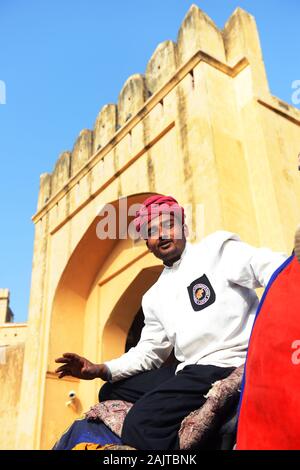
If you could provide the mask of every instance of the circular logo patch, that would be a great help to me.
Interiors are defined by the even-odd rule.
[[[216,295],[214,289],[205,273],[203,275],[194,280],[188,287],[187,285],[188,294],[190,299],[191,305],[194,311],[200,311],[206,309],[214,303],[216,299]]]
[[[194,302],[198,305],[203,305],[209,300],[211,295],[209,287],[204,284],[197,284],[193,286],[193,298]]]

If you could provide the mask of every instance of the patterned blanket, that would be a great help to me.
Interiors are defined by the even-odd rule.
[[[180,449],[189,449],[200,444],[220,426],[232,404],[238,401],[244,368],[244,366],[241,366],[236,369],[225,379],[215,382],[206,397],[207,399],[205,403],[201,408],[190,413],[182,422],[179,432],[180,444]],[[126,416],[133,404],[131,403],[119,400],[108,400],[92,406],[85,416],[88,422],[98,423],[103,422],[116,436],[121,437],[122,428]]]

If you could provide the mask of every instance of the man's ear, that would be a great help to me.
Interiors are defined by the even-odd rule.
[[[145,240],[146,244],[146,245],[149,251],[151,252],[151,249],[149,248],[148,239]]]

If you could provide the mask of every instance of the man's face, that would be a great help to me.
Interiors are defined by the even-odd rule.
[[[186,244],[185,229],[187,227],[172,214],[161,214],[153,219],[148,225],[148,231],[146,243],[149,250],[158,258],[162,260],[166,265],[170,266],[180,258]]]

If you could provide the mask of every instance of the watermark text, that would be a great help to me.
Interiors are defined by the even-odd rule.
[[[2,103],[2,105],[6,104],[6,85],[4,81],[2,80],[0,80],[0,106]]]

